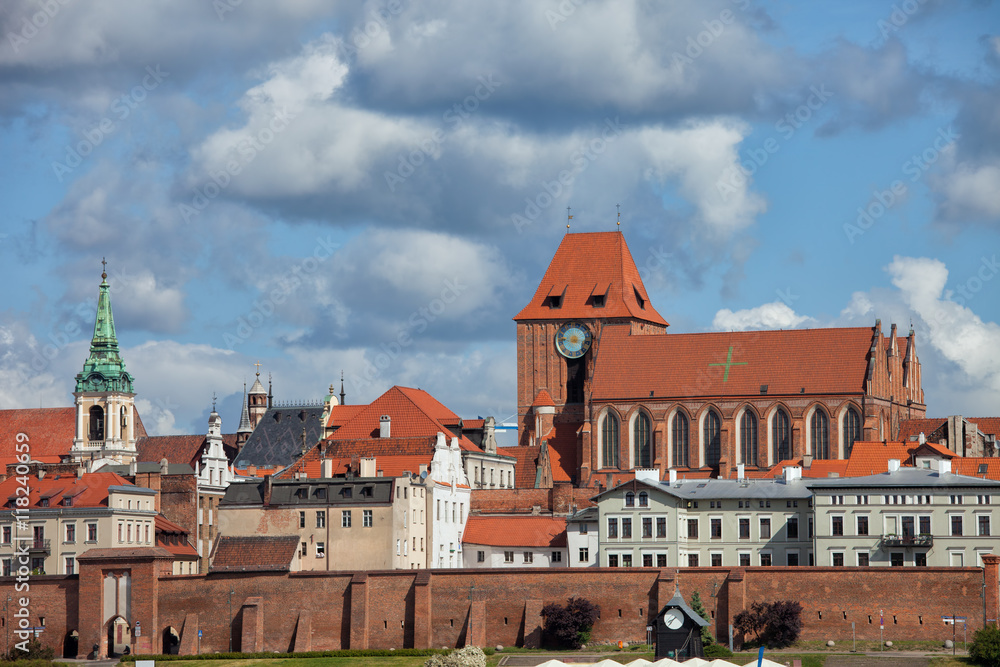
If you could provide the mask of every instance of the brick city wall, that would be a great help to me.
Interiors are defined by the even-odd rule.
[[[466,570],[222,574],[154,577],[155,566],[136,562],[133,572],[133,615],[142,622],[143,641],[134,645],[137,652],[162,651],[164,633],[171,627],[181,638],[182,653],[228,651],[231,631],[233,650],[275,651],[478,645],[538,645],[543,605],[583,596],[600,606],[601,615],[593,630],[593,642],[645,641],[645,629],[678,587],[687,601],[697,590],[714,621],[714,633],[725,641],[733,617],[752,602],[789,599],[803,605],[803,639],[850,641],[852,620],[859,640],[879,638],[879,610],[884,612],[886,640],[950,638],[951,628],[942,623],[941,616],[955,614],[967,617],[970,631],[983,626],[983,568],[691,568],[658,570],[637,568]],[[80,656],[94,643],[107,647],[100,621],[100,579],[112,563],[82,563],[79,583],[76,577],[37,577],[32,580],[32,615],[46,617],[45,642],[61,652],[67,631],[80,630]],[[987,600],[990,619],[996,618],[998,558],[989,566]],[[135,596],[153,594],[159,603],[149,607]],[[78,592],[86,588],[86,602],[77,618]],[[123,561],[111,569],[118,572],[126,565]]]
[[[569,484],[556,483],[551,489],[513,489],[479,490],[472,494],[470,504],[470,512],[484,514],[495,513],[504,514],[530,512],[536,507],[542,512],[568,515],[578,510],[596,505],[590,499],[599,492],[592,488],[577,488]]]

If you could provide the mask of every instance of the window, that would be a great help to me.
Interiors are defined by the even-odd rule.
[[[666,554],[656,554],[657,567],[663,568],[667,566],[666,558]]]
[[[588,534],[589,530],[588,525],[586,522],[582,522],[579,526],[579,534],[584,535]]]
[[[316,557],[321,558],[325,557],[325,542],[316,542]]]
[[[786,531],[787,539],[792,540],[797,540],[799,536],[798,523],[798,517],[788,517],[786,524]]]
[[[831,536],[842,536],[844,533],[844,516],[831,516]]]
[[[698,519],[687,519],[687,535],[688,539],[698,539]]]
[[[772,554],[768,552],[760,552],[760,562],[761,566],[772,566]]]
[[[621,521],[621,531],[623,539],[631,539],[632,535],[632,519],[628,517],[623,517]]]
[[[699,554],[694,553],[692,554],[688,554],[688,567],[699,567]]]
[[[832,555],[832,565],[836,567],[844,567],[844,554],[841,552],[833,552]]]
[[[676,467],[689,467],[689,462],[688,454],[689,446],[689,423],[686,415],[681,412],[677,412],[672,421],[673,455],[673,465]]]
[[[625,495],[625,507],[633,507],[635,504],[635,494],[631,492],[627,492]]]
[[[990,515],[981,515],[977,517],[978,529],[978,536],[990,536]]]
[[[642,554],[642,567],[653,567],[653,554]]]
[[[960,505],[963,504],[963,496],[959,495],[953,495],[951,496],[950,497],[950,501],[952,505],[956,504]]]
[[[844,429],[844,458],[849,458],[855,442],[861,439],[862,434],[860,413],[854,408],[849,406],[845,416]]]
[[[809,516],[811,517],[808,517],[808,539],[812,539],[813,537],[813,517]]]
[[[533,553],[531,552],[525,551],[527,552],[523,552],[523,563],[529,564],[533,562]]]
[[[75,557],[69,556],[65,558],[65,575],[73,575],[75,572]]]
[[[363,527],[369,528],[373,527],[373,510],[369,510],[365,509],[367,510],[363,510]]]
[[[717,413],[713,410],[709,410],[705,417],[704,424],[703,443],[705,454],[706,465],[713,467],[719,464],[721,453],[721,421]]]
[[[770,539],[771,535],[771,523],[770,518],[761,518],[759,527],[760,533],[760,539]]]
[[[775,463],[789,459],[791,454],[790,431],[790,419],[788,414],[783,409],[779,408],[775,414],[773,435],[774,433],[774,459]]]
[[[558,551],[553,551],[552,554],[551,558],[551,562],[555,563],[558,562],[562,562],[562,553]]]
[[[739,539],[750,539],[750,518],[739,518],[738,522],[739,534]]]
[[[977,499],[978,504],[982,504],[989,505],[990,503],[990,496],[988,495],[979,495],[978,494]]]
[[[665,517],[656,517],[656,538],[666,538],[667,534],[666,519]]]
[[[739,553],[738,555],[739,565],[742,567],[750,567],[750,553]]]
[[[514,561],[514,552],[512,551],[504,551],[504,562],[507,563],[513,563]]]
[[[632,567],[633,563],[632,562],[632,554],[622,554],[622,567]]]
[[[4,525],[2,529],[2,544],[10,544],[12,541],[12,526],[8,525]]]
[[[589,562],[589,548],[579,548],[579,562]]]
[[[76,526],[72,523],[65,524],[65,542],[70,543],[76,543],[76,537],[75,530]]]
[[[638,503],[640,507],[648,507],[648,493],[643,491],[638,494]]]
[[[300,511],[299,514],[299,528],[305,528],[306,526],[306,512],[304,511]]]
[[[652,538],[653,534],[653,522],[652,517],[642,517],[642,538]]]
[[[650,427],[650,419],[644,412],[640,412],[637,416],[634,422],[633,432],[634,448],[634,463],[636,467],[648,468],[651,464]]]
[[[722,539],[722,518],[710,518],[710,539]]]
[[[98,525],[95,523],[88,523],[87,526],[87,542],[96,542],[98,539]]]
[[[857,565],[863,567],[869,566],[869,553],[865,552],[857,552]]]
[[[830,458],[829,442],[829,420],[825,412],[821,409],[817,408],[812,415],[810,422],[812,451],[813,455],[816,460],[824,460]]]
[[[756,415],[748,409],[743,412],[740,422],[741,459],[744,464],[751,465],[757,465],[758,457],[758,424]]]
[[[951,515],[951,536],[963,536],[963,517],[960,515]]]
[[[919,524],[919,533],[923,535],[927,535],[931,534],[931,516],[921,516],[918,518]]]
[[[615,414],[608,412],[603,419],[601,432],[602,436],[602,466],[606,468],[619,467],[620,422],[618,418]]]
[[[316,516],[316,528],[326,528],[326,511],[317,511]]]
[[[618,518],[612,517],[608,519],[608,538],[618,538]]]
[[[306,542],[301,542],[300,549],[300,556],[305,558],[308,554],[308,546]]]
[[[918,566],[927,567],[927,556],[926,552],[915,552],[914,555],[914,565]]]
[[[618,567],[619,563],[619,558],[617,554],[608,554],[608,567]]]
[[[901,552],[894,552],[890,554],[890,565],[894,567],[902,567],[904,564],[904,554]]]
[[[799,551],[787,551],[786,554],[786,566],[799,566]]]
[[[710,555],[711,561],[711,567],[722,567],[722,553],[713,553]]]
[[[351,510],[342,510],[342,528],[351,528]]]
[[[861,536],[865,536],[869,535],[869,517],[866,515],[858,515],[857,518],[857,535]]]

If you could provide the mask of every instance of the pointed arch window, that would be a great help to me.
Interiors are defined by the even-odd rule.
[[[674,467],[689,467],[689,462],[688,452],[689,450],[689,421],[684,413],[678,411],[673,418],[672,423],[673,463]]]
[[[846,414],[844,429],[845,438],[844,457],[849,459],[854,443],[862,438],[861,419],[859,412],[853,407],[849,407]]]
[[[758,421],[755,414],[747,408],[744,412],[741,418],[740,430],[741,448],[741,462],[747,465],[757,465],[758,459]]]
[[[774,446],[774,462],[776,463],[791,458],[790,425],[790,418],[787,412],[783,409],[779,408],[775,413],[774,422],[773,440]]]
[[[92,441],[104,441],[105,426],[104,411],[101,406],[95,405],[89,409],[89,432],[88,439]]]
[[[721,420],[717,413],[713,410],[709,410],[705,417],[703,441],[706,461],[706,465],[711,466],[715,466],[719,464],[721,456]]]
[[[825,412],[821,409],[817,408],[812,415],[810,427],[811,431],[812,449],[814,459],[819,460],[825,460],[830,458],[829,451],[829,419]]]
[[[643,412],[639,412],[634,421],[633,430],[634,454],[634,466],[637,467],[647,468],[651,466],[651,452],[650,435],[651,425],[649,417]]]
[[[616,415],[608,411],[602,422],[602,467],[606,468],[613,467],[618,467],[619,463],[620,423]]]

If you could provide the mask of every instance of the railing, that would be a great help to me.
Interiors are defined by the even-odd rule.
[[[882,547],[931,547],[933,544],[933,535],[882,535],[881,542]]]
[[[50,539],[35,539],[30,542],[29,549],[31,551],[50,551]]]

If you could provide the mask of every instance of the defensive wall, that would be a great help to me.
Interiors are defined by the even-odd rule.
[[[168,556],[147,554],[137,558],[84,558],[77,576],[31,576],[29,592],[14,592],[15,578],[0,579],[0,585],[13,598],[4,615],[11,642],[17,641],[19,597],[27,596],[30,628],[46,620],[40,639],[61,654],[69,649],[65,638],[78,632],[78,656],[88,657],[94,644],[106,654],[111,616],[120,615],[141,628],[131,647],[135,653],[162,652],[165,632],[180,635],[180,653],[215,652],[233,650],[278,652],[351,648],[431,647],[539,645],[544,604],[565,602],[569,597],[585,597],[602,610],[591,637],[594,642],[640,642],[646,639],[646,627],[679,587],[686,600],[697,590],[712,617],[714,634],[725,642],[734,616],[755,601],[794,600],[803,605],[803,639],[850,641],[853,625],[858,640],[878,640],[882,617],[884,640],[949,639],[953,629],[941,617],[956,615],[967,618],[969,634],[997,618],[999,556],[986,556],[986,568],[874,567],[866,568],[780,567],[648,569],[630,568],[375,571],[371,572],[257,572],[170,576]],[[128,574],[131,601],[106,584],[108,577]],[[108,591],[116,591],[117,600],[105,599]]]

